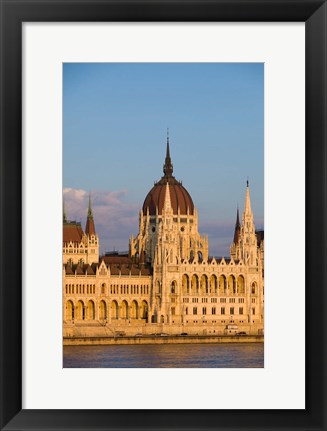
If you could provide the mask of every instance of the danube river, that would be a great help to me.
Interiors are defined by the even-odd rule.
[[[63,351],[63,367],[68,368],[260,368],[264,366],[264,343],[223,343],[221,344],[188,344],[132,345],[112,345],[90,346],[64,346]]]

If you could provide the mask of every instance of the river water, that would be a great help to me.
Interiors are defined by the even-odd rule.
[[[259,368],[264,367],[264,343],[223,343],[221,344],[181,344],[147,345],[118,345],[96,346],[64,346],[63,351],[63,367],[66,368]]]

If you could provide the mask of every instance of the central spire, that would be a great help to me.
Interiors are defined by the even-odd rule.
[[[165,163],[163,167],[163,171],[166,177],[171,177],[173,172],[173,166],[171,161],[169,143],[169,129],[167,129],[167,143],[166,154]]]

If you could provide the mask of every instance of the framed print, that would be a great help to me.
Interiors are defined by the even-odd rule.
[[[326,381],[325,214],[326,58],[326,5],[324,1],[264,2],[131,2],[51,1],[27,2],[1,2],[2,33],[1,104],[1,269],[1,429],[119,429],[201,428],[237,429],[272,428],[325,429]],[[203,237],[200,221],[212,213],[215,221],[227,208],[223,195],[233,201],[238,177],[244,177],[245,191],[238,197],[241,215],[226,224],[226,249],[209,251],[216,239]],[[260,358],[248,362],[235,349],[228,351],[225,365],[217,365],[225,340],[241,348],[251,341],[262,341]],[[257,215],[255,180],[262,171],[264,154],[264,181],[265,249]],[[250,151],[257,139],[256,125],[251,123],[256,99],[262,148]],[[132,234],[126,254],[119,253],[121,238]],[[196,207],[206,200],[211,203],[201,216]],[[156,165],[163,164],[163,178],[158,177]],[[122,199],[130,189],[134,202]],[[85,345],[95,342],[91,357]],[[220,349],[210,358],[210,345]],[[174,177],[180,169],[185,183]],[[124,357],[117,347],[127,349]]]
[[[64,202],[63,225],[64,236],[63,349],[63,367],[144,368],[259,368],[264,366],[264,268],[263,191],[263,117],[264,65],[260,63],[64,63],[63,68]],[[167,129],[164,145],[165,152],[163,172],[143,197],[145,176],[152,171],[159,149],[143,131],[161,130],[162,118],[186,126],[184,118],[197,118],[197,128],[182,138],[188,146],[174,144],[172,130]],[[244,193],[241,209],[237,209],[236,197],[229,210],[219,211],[219,207],[226,207],[234,183],[241,182],[242,172]],[[84,174],[83,165],[88,165],[88,141],[93,140],[93,164],[99,167],[90,177]],[[89,138],[85,140],[86,128],[80,136],[81,125],[75,129],[73,122],[77,115],[84,124],[90,121]],[[86,110],[93,103],[94,118],[106,139],[95,138],[95,124]],[[224,182],[224,175],[230,178],[228,193],[220,186],[219,199],[214,198],[217,185]],[[93,186],[92,192],[73,187],[74,182]],[[137,126],[143,137],[142,146],[135,146]],[[230,123],[236,123],[238,132],[234,138],[228,131]],[[118,189],[98,190],[109,180]],[[177,179],[178,165],[183,176],[190,172],[189,181]],[[83,223],[70,219],[73,212],[80,213]],[[129,240],[125,233],[127,229],[137,231]],[[136,195],[143,203],[141,211],[137,210]],[[216,145],[220,161],[211,157]],[[204,176],[204,168],[210,171],[210,183]],[[114,160],[107,172],[107,156]],[[204,202],[198,207],[196,203],[201,194]],[[234,168],[238,171],[237,181],[231,173]],[[185,187],[193,180],[193,192]],[[250,170],[252,188],[245,172]],[[119,182],[124,183],[124,192],[119,189]],[[220,211],[222,220],[214,222]],[[124,137],[122,125],[129,131]],[[117,136],[110,136],[116,126]],[[204,185],[207,192],[206,200],[203,194]],[[248,162],[244,163],[245,149]],[[119,160],[124,160],[124,171]],[[77,157],[76,142],[80,148]],[[199,232],[208,229],[208,235]],[[169,114],[172,104],[176,108]],[[99,100],[109,100],[103,105]]]

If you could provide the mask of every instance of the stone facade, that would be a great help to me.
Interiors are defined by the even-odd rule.
[[[228,335],[242,331],[253,335],[264,334],[264,231],[256,231],[251,207],[250,188],[247,182],[244,209],[241,222],[237,211],[234,237],[231,244],[229,258],[216,258],[208,256],[208,239],[198,233],[198,213],[188,192],[173,176],[168,141],[163,177],[151,190],[145,200],[140,215],[138,236],[130,238],[128,254],[111,253],[99,258],[99,238],[95,231],[91,202],[89,206],[85,234],[80,224],[67,221],[64,212],[63,283],[63,301],[64,335],[72,337],[91,336],[166,334]]]

